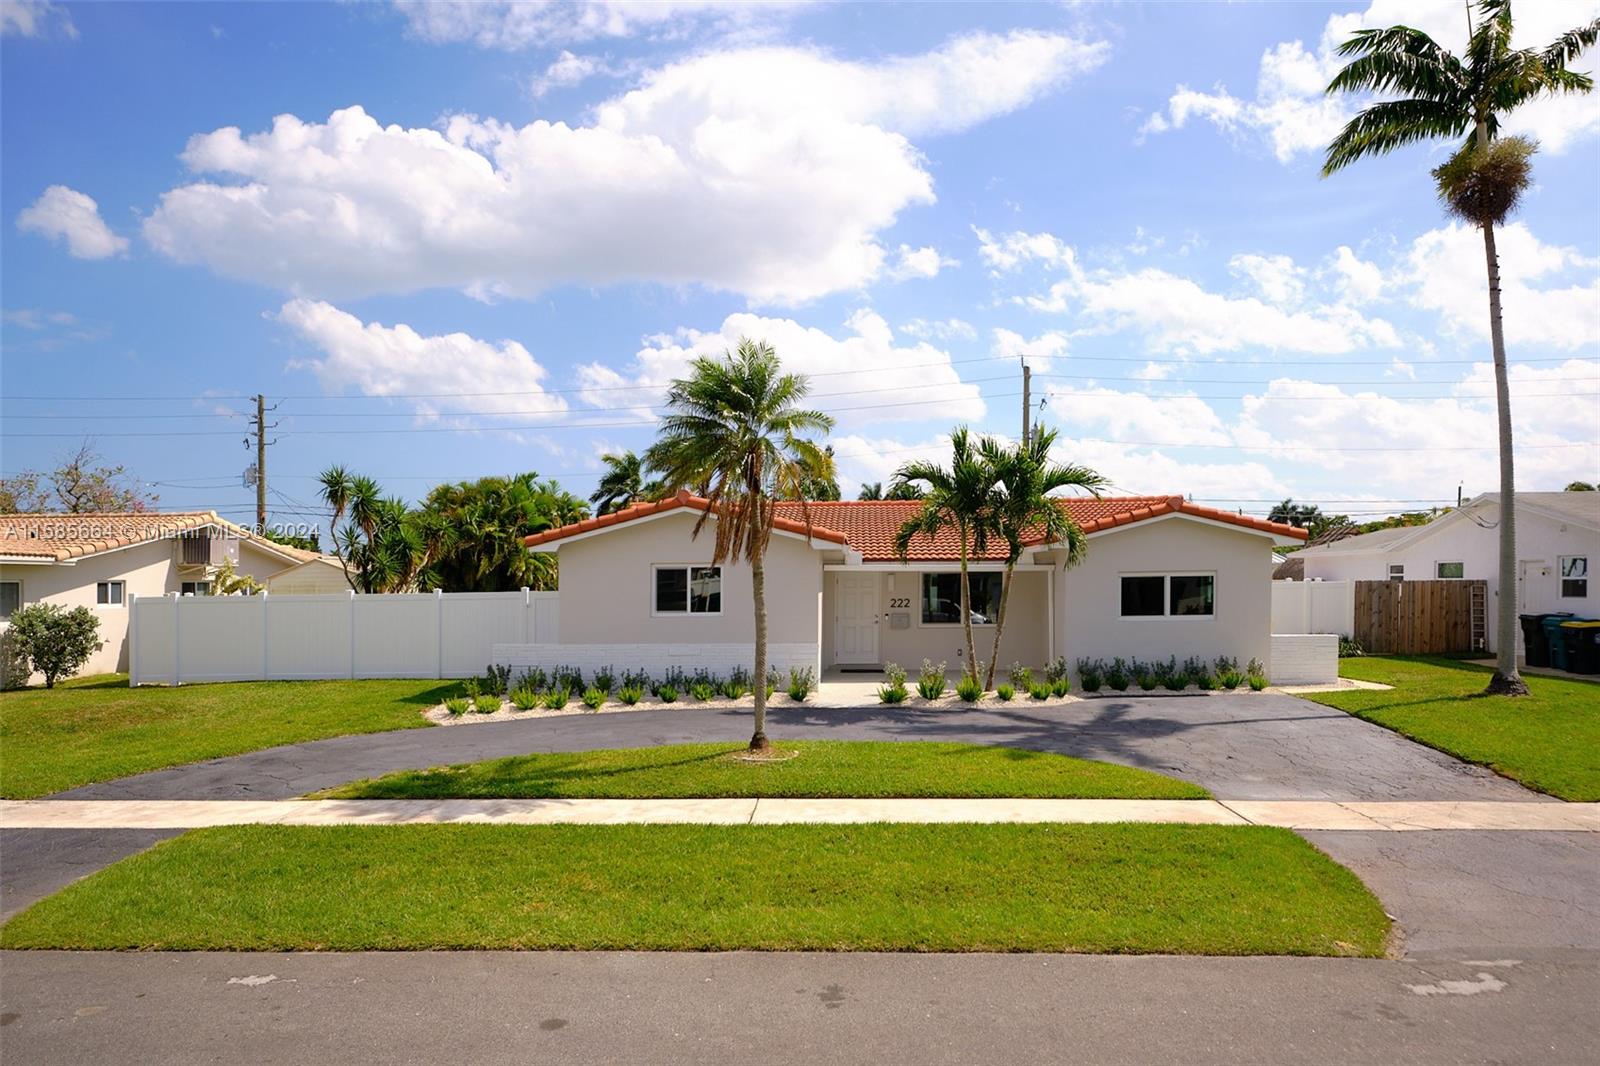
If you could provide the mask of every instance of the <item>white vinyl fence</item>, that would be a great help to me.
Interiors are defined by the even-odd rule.
[[[467,677],[481,672],[491,660],[493,645],[555,643],[559,641],[558,593],[525,591],[494,593],[355,594],[203,597],[135,597],[129,605],[128,658],[131,685],[213,681],[363,678]]]
[[[1272,582],[1271,627],[1272,634],[1322,634],[1349,635],[1353,632],[1354,610],[1354,583],[1348,580],[1332,581],[1298,581],[1276,580]]]

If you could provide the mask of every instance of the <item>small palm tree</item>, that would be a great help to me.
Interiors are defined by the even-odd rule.
[[[1049,454],[1057,439],[1057,430],[1039,429],[1024,443],[1008,446],[990,438],[983,441],[980,450],[984,461],[992,470],[1001,493],[993,509],[995,530],[1007,545],[1007,557],[995,629],[993,649],[984,686],[992,689],[999,657],[1014,569],[1023,555],[1025,540],[1034,540],[1062,547],[1064,568],[1080,564],[1088,549],[1084,531],[1051,494],[1067,488],[1081,489],[1095,495],[1108,485],[1107,479],[1085,466],[1054,464]]]
[[[862,484],[857,500],[868,501],[880,501],[884,499],[883,486],[881,482],[875,482]]]
[[[958,427],[951,435],[952,460],[948,469],[930,461],[915,461],[902,465],[896,472],[896,486],[921,484],[926,486],[921,511],[903,524],[896,536],[896,549],[902,561],[907,558],[912,541],[919,535],[933,538],[946,529],[954,529],[957,535],[960,578],[959,604],[966,650],[965,673],[976,681],[982,682],[972,629],[969,578],[969,556],[986,554],[989,535],[994,534],[997,502],[996,471],[982,458],[982,443],[973,439],[966,426]]]
[[[1471,30],[1465,57],[1456,57],[1423,32],[1404,26],[1358,31],[1337,50],[1351,61],[1330,81],[1328,93],[1372,91],[1392,97],[1364,108],[1335,138],[1327,152],[1322,173],[1327,176],[1355,161],[1419,141],[1468,136],[1454,157],[1433,172],[1440,196],[1451,212],[1482,228],[1487,269],[1490,330],[1496,386],[1500,465],[1499,572],[1501,607],[1497,614],[1497,667],[1487,692],[1522,696],[1528,691],[1515,666],[1516,621],[1511,592],[1516,586],[1515,507],[1511,416],[1500,298],[1500,274],[1494,231],[1515,206],[1528,181],[1533,143],[1517,137],[1495,142],[1503,118],[1515,108],[1547,93],[1588,93],[1593,86],[1590,77],[1567,66],[1600,38],[1600,18],[1567,32],[1543,49],[1512,49],[1512,0],[1479,0],[1479,24]]]
[[[767,619],[763,563],[776,515],[773,500],[799,498],[801,485],[833,476],[832,459],[809,435],[827,432],[834,424],[830,416],[800,406],[810,388],[804,376],[784,372],[772,346],[746,338],[723,358],[696,357],[687,378],[673,381],[657,440],[645,453],[648,466],[661,472],[665,483],[690,487],[709,500],[709,508],[693,528],[696,538],[709,520],[716,519],[712,565],[742,558],[750,563],[755,620],[754,729],[749,748],[760,751],[770,746],[765,730],[767,657]],[[809,511],[802,497],[801,510],[809,527]]]
[[[646,466],[631,449],[618,453],[608,453],[600,456],[607,469],[598,482],[596,491],[589,497],[590,502],[597,505],[597,514],[604,515],[627,507],[638,501],[657,498],[665,494],[660,481],[646,481]]]

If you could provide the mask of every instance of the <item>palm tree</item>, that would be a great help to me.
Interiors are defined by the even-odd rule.
[[[862,484],[857,500],[866,501],[880,501],[884,499],[883,486],[881,482],[875,482]]]
[[[1269,512],[1268,520],[1301,528],[1308,528],[1315,522],[1322,518],[1319,507],[1315,505],[1296,504],[1291,498],[1285,498]]]
[[[904,464],[896,472],[896,486],[919,483],[927,486],[920,512],[904,523],[896,535],[896,550],[903,562],[907,557],[912,541],[920,535],[932,538],[949,527],[956,531],[959,544],[959,605],[967,656],[964,672],[977,681],[982,681],[972,629],[969,580],[969,561],[971,553],[985,554],[989,535],[994,534],[997,502],[996,473],[981,455],[982,443],[974,440],[964,425],[951,434],[952,460],[948,469],[925,459]]]
[[[566,492],[553,480],[539,481],[536,473],[526,472],[507,477],[493,476],[434,487],[426,497],[421,511],[426,529],[437,529],[440,534],[426,583],[450,591],[505,591],[525,588],[544,590],[556,588],[557,571],[553,554],[528,552],[523,545],[524,536],[585,519],[589,513],[581,500]]]
[[[1327,152],[1322,173],[1326,176],[1364,157],[1379,155],[1418,141],[1469,136],[1455,156],[1433,172],[1440,195],[1450,210],[1482,229],[1487,274],[1490,329],[1496,387],[1500,466],[1499,609],[1497,613],[1497,667],[1486,692],[1521,696],[1529,691],[1516,670],[1513,592],[1516,586],[1515,510],[1512,434],[1495,228],[1511,211],[1528,182],[1532,143],[1517,137],[1496,142],[1501,120],[1515,108],[1543,94],[1590,92],[1593,80],[1567,66],[1600,37],[1600,19],[1566,32],[1542,50],[1513,49],[1511,0],[1479,0],[1479,24],[1471,29],[1464,59],[1451,53],[1423,32],[1404,26],[1356,31],[1337,51],[1352,60],[1329,82],[1328,93],[1371,91],[1391,97],[1364,108],[1335,138]]]
[[[992,688],[997,668],[1014,570],[1022,556],[1026,538],[1062,546],[1064,567],[1072,567],[1082,561],[1087,551],[1086,537],[1077,523],[1051,494],[1065,488],[1079,488],[1095,495],[1109,484],[1107,479],[1087,467],[1053,464],[1049,454],[1057,439],[1056,429],[1039,429],[1032,434],[1028,442],[1007,446],[993,439],[985,439],[979,448],[983,459],[993,472],[1001,493],[994,509],[995,531],[1007,544],[1007,558],[995,628],[994,643],[984,688]]]
[[[375,526],[379,499],[379,488],[372,479],[350,474],[343,466],[335,465],[322,472],[319,478],[321,496],[332,512],[330,523],[331,539],[335,555],[339,560],[351,590],[360,591],[346,549],[348,543],[359,542],[360,537],[351,532],[358,529],[369,538]],[[351,526],[341,531],[340,524],[348,513],[351,518]]]
[[[331,467],[319,476],[320,494],[332,511],[330,525],[333,547],[352,590],[364,593],[388,593],[414,590],[425,583],[429,562],[445,540],[445,531],[413,510],[400,497],[381,497],[381,489],[372,478],[349,474],[342,466]],[[349,520],[341,529],[340,524],[347,516]]]
[[[722,358],[696,357],[687,378],[673,381],[657,440],[645,453],[648,466],[661,472],[667,484],[689,486],[709,500],[709,507],[693,528],[696,538],[710,519],[716,518],[712,565],[742,558],[750,563],[755,620],[754,729],[749,748],[762,751],[770,746],[765,729],[767,656],[767,619],[763,564],[776,513],[773,500],[800,497],[800,487],[813,479],[833,477],[832,460],[809,435],[831,430],[834,419],[820,412],[799,407],[810,389],[804,376],[784,372],[771,345],[746,338]],[[801,511],[809,528],[809,510],[801,497]]]
[[[596,491],[589,497],[590,502],[597,505],[596,514],[603,515],[625,508],[641,500],[654,499],[666,495],[661,481],[645,481],[646,467],[639,457],[630,449],[619,453],[608,453],[600,456],[607,469],[598,482]]]

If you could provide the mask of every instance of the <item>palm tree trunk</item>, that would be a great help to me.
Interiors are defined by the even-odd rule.
[[[754,701],[754,730],[749,747],[756,751],[768,749],[770,744],[765,732],[765,722],[767,691],[767,614],[765,600],[763,547],[758,545],[751,556],[752,586],[755,622],[754,676],[752,686]]]
[[[1493,224],[1485,223],[1483,227],[1489,294],[1490,324],[1497,407],[1500,480],[1499,557],[1497,617],[1497,665],[1486,691],[1493,694],[1524,695],[1529,691],[1518,673],[1516,663],[1517,601],[1517,563],[1515,537],[1514,459],[1510,401],[1502,318],[1500,273]]]
[[[1007,605],[1015,565],[1008,562],[1003,578],[1002,595],[996,619],[996,626],[992,656],[988,666],[985,687],[986,691],[993,688],[1005,622]]]
[[[966,529],[961,528],[962,542],[960,550],[960,591],[959,600],[968,662],[964,672],[975,679],[979,678],[979,669],[975,655],[975,643],[971,620],[968,555],[966,541]]]

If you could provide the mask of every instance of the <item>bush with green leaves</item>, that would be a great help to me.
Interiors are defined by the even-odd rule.
[[[946,675],[947,662],[941,661],[936,664],[925,658],[920,669],[916,686],[919,695],[924,699],[933,700],[940,698],[945,691],[947,682]]]
[[[739,700],[748,690],[748,682],[730,677],[722,682],[719,688],[720,696],[730,700]]]
[[[883,672],[887,686],[905,688],[907,683],[907,671],[897,663],[890,662],[885,665]]]
[[[621,703],[627,706],[633,706],[639,703],[646,691],[642,685],[622,685],[618,692],[617,697]]]
[[[1052,681],[1046,682],[1050,687],[1054,696],[1059,697],[1064,697],[1070,694],[1071,688],[1070,676],[1061,676]]]
[[[1105,672],[1103,663],[1100,659],[1079,658],[1076,662],[1076,667],[1079,678],[1079,683],[1085,692],[1097,692],[1102,686]]]
[[[810,666],[790,668],[787,692],[791,699],[797,702],[803,702],[816,686],[816,677],[814,669]]]
[[[785,680],[781,671],[775,666],[769,666],[766,682],[769,697],[776,690],[784,686]]]
[[[483,692],[499,696],[503,695],[509,690],[510,684],[511,667],[507,665],[495,664],[491,663],[486,668],[483,685]]]
[[[648,672],[643,670],[624,670],[620,676],[620,687],[625,688],[634,688],[644,691],[653,691],[651,678]]]
[[[1224,689],[1230,691],[1237,689],[1246,679],[1245,673],[1239,669],[1236,659],[1228,656],[1218,656],[1214,664],[1216,682]]]
[[[1146,663],[1136,658],[1131,663],[1130,670],[1137,685],[1142,691],[1152,691],[1158,687],[1160,683],[1159,663]]]
[[[570,698],[569,691],[565,688],[555,687],[544,695],[542,702],[544,708],[550,710],[563,710],[567,705]]]
[[[493,714],[502,709],[502,698],[498,695],[481,694],[473,699],[475,713],[482,714]]]
[[[570,693],[580,693],[588,687],[585,683],[581,669],[564,665],[553,668],[550,680],[550,686],[551,690],[562,689]]]
[[[586,707],[592,710],[597,710],[605,703],[608,693],[596,685],[592,685],[583,692],[582,701]]]
[[[1162,686],[1170,691],[1181,691],[1188,686],[1188,675],[1184,668],[1179,666],[1175,657],[1169,658],[1160,668]]]
[[[717,687],[709,680],[700,680],[690,683],[689,692],[692,698],[699,702],[706,702],[712,699],[717,693]]]
[[[664,703],[671,703],[676,702],[679,697],[679,692],[675,685],[668,684],[663,684],[658,689],[656,693],[657,697]]]
[[[1054,686],[1056,682],[1069,678],[1070,673],[1067,661],[1064,656],[1056,656],[1045,665],[1043,678]]]
[[[956,691],[958,698],[967,703],[974,703],[981,699],[984,691],[981,681],[968,674],[963,674],[956,684]]]
[[[881,703],[893,705],[904,703],[909,694],[906,686],[903,682],[898,684],[888,684],[878,687],[878,697]]]
[[[995,691],[996,697],[1000,702],[1010,702],[1014,697],[1017,689],[1012,685],[1008,683],[1003,683],[998,685]]]
[[[1131,681],[1131,673],[1127,663],[1120,657],[1115,657],[1106,669],[1105,676],[1105,681],[1108,687],[1116,691],[1126,691]]]
[[[482,693],[481,680],[476,677],[468,677],[463,682],[463,689],[468,699],[475,699]]]
[[[532,667],[524,670],[512,687],[512,691],[526,690],[541,694],[548,686],[548,679],[543,669],[539,667]]]
[[[1252,691],[1260,692],[1267,688],[1269,684],[1268,678],[1264,675],[1247,675],[1247,681],[1249,686]]]
[[[1030,687],[1029,692],[1030,697],[1036,701],[1042,701],[1050,698],[1053,694],[1053,685],[1042,681],[1036,683]]]
[[[1258,658],[1251,658],[1245,668],[1246,677],[1249,687],[1254,691],[1261,691],[1268,687],[1269,683],[1264,666]]]
[[[26,687],[33,671],[30,660],[11,636],[9,630],[0,631],[0,691]]]
[[[11,649],[9,654],[19,661],[25,658],[32,672],[43,674],[47,688],[53,688],[58,680],[75,675],[104,644],[98,637],[99,619],[88,607],[78,606],[69,610],[55,604],[35,603],[12,612],[7,633]]]
[[[536,709],[540,704],[541,694],[535,689],[525,684],[522,684],[512,690],[509,697],[516,710],[525,711]]]
[[[664,671],[660,679],[656,680],[651,686],[652,694],[660,697],[663,689],[669,688],[673,690],[675,700],[676,694],[687,688],[687,679],[685,671],[679,666],[671,666]]]
[[[1338,646],[1338,658],[1355,657],[1363,657],[1365,653],[1363,648],[1359,641],[1348,635],[1340,635]]]
[[[609,665],[596,671],[591,680],[591,686],[600,690],[608,697],[615,689],[616,681],[613,668]]]
[[[472,708],[472,699],[462,696],[446,698],[444,705],[447,712],[453,717],[462,717]]]
[[[1015,661],[1008,669],[1008,679],[1013,688],[1026,691],[1031,688],[1035,680],[1034,671]],[[1047,676],[1046,681],[1050,680]]]

